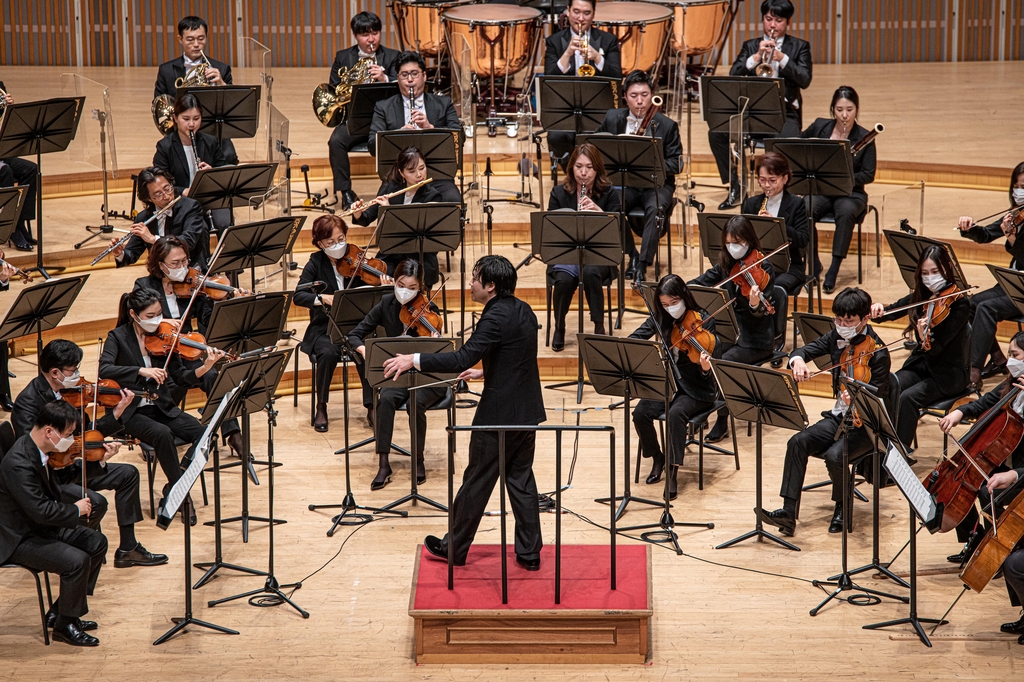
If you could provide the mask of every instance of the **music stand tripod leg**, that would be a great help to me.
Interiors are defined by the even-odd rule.
[[[623,405],[624,433],[624,489],[622,495],[609,498],[599,498],[594,502],[613,505],[617,502],[619,503],[615,516],[616,521],[622,517],[631,501],[656,507],[662,507],[664,503],[660,501],[656,501],[643,498],[635,497],[631,494],[629,473],[630,461],[631,398],[629,392],[628,382],[625,386]],[[660,527],[656,524],[654,525],[636,526],[624,528],[621,530],[630,530],[643,528]]]

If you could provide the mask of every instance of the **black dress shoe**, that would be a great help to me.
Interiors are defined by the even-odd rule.
[[[328,431],[328,420],[326,408],[326,403],[318,403],[313,425],[315,431],[323,433]]]
[[[564,341],[565,333],[564,329],[560,329],[556,328],[553,333],[551,345],[552,350],[556,352],[561,352],[564,348]]]
[[[9,394],[0,394],[0,408],[7,412],[12,412],[13,408],[13,404]]]
[[[660,453],[653,456],[653,465],[650,473],[646,479],[646,484],[651,485],[660,482],[664,469],[665,459],[663,454]]]
[[[114,568],[125,568],[135,566],[157,566],[167,563],[168,559],[167,555],[150,553],[139,542],[134,549],[128,551],[120,549],[116,550],[115,554],[114,563]]]
[[[735,207],[740,204],[740,190],[738,186],[731,186],[727,197],[718,207],[719,210],[727,210]]]
[[[429,553],[434,556],[446,561],[448,560],[447,552],[442,539],[436,537],[428,534],[425,538],[423,543]],[[465,560],[453,562],[455,566],[465,566]]]
[[[416,465],[416,472],[417,484],[421,485],[427,481],[427,477],[424,460],[423,461],[422,457],[417,460]]]
[[[16,236],[12,237],[10,241],[16,250],[26,252],[32,252],[34,248],[22,239]]]
[[[773,511],[758,510],[759,516],[763,524],[776,526],[783,535],[790,537],[794,535],[796,521],[793,515],[784,508]]]
[[[606,335],[606,329],[603,320],[602,321],[594,323],[594,335]]]
[[[677,496],[677,484],[678,466],[671,466],[669,476],[668,497],[669,501],[675,500]]]
[[[835,286],[835,282],[830,282],[826,280],[822,285],[822,289],[824,294],[830,294],[834,292]]]
[[[371,491],[382,489],[392,480],[392,470],[389,463],[389,453],[378,453],[379,463],[379,469],[376,476],[371,483]]]
[[[843,513],[842,506],[837,505],[828,529],[828,532],[834,534],[841,533],[843,529]]]
[[[350,189],[342,191],[342,208],[346,209],[350,208],[353,203],[359,201],[358,195]]]
[[[704,439],[705,443],[715,443],[724,440],[728,433],[727,419],[719,419],[710,432],[706,434]]]
[[[518,555],[516,555],[516,563],[523,567],[526,571],[539,571],[540,569],[541,561],[539,557],[535,559],[524,559]]]
[[[623,274],[625,279],[629,279],[635,276],[636,269],[638,257],[635,255],[630,255],[628,265]]]
[[[984,533],[979,529],[972,531],[965,543],[963,549],[957,554],[947,556],[947,561],[954,564],[961,565],[965,564],[971,557],[984,536]]]
[[[1000,626],[1000,631],[1005,633],[1016,634],[1024,634],[1024,613],[1018,621],[1005,623]]]
[[[98,628],[98,624],[94,621],[83,620],[79,619],[78,624],[79,629],[83,631],[93,631]],[[58,616],[56,612],[51,610],[46,613],[46,627],[49,629],[54,629],[56,622]]]
[[[52,634],[54,640],[66,643],[73,646],[92,647],[99,645],[99,640],[83,631],[80,627],[72,622],[62,627],[55,627]]]

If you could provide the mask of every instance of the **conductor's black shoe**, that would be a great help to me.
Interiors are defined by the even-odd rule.
[[[0,408],[7,412],[12,412],[13,408],[13,404],[9,394],[0,394]]]
[[[740,189],[738,185],[732,185],[727,197],[718,207],[719,210],[727,210],[735,207],[740,204]]]
[[[1024,634],[1024,613],[1018,621],[1005,623],[1000,626],[1000,631],[1005,633],[1018,634]]]
[[[724,440],[728,433],[727,419],[719,419],[710,432],[705,435],[704,441],[707,443],[715,443]]]
[[[79,619],[78,626],[81,631],[93,631],[98,628],[98,624],[94,621],[83,620]],[[46,615],[46,627],[51,630],[55,627],[58,615],[56,612],[51,609]]]
[[[516,563],[523,567],[526,571],[539,571],[540,569],[541,561],[539,557],[535,559],[524,559],[518,555],[516,557]]]
[[[359,200],[359,196],[353,191],[351,189],[342,191],[342,199],[343,209],[348,209],[351,205]]]
[[[659,453],[653,456],[653,463],[651,471],[649,475],[646,479],[646,484],[651,485],[660,482],[664,469],[665,459],[663,453]]]
[[[843,511],[841,505],[837,505],[828,529],[828,532],[834,534],[842,532],[843,526]]]
[[[125,568],[135,566],[157,566],[167,563],[168,559],[167,555],[150,553],[139,542],[134,549],[128,551],[120,549],[116,550],[114,560],[114,568]]]
[[[74,646],[89,647],[99,646],[99,640],[83,631],[77,624],[69,623],[61,627],[55,627],[52,634],[54,640],[66,643]]]
[[[442,540],[436,536],[428,535],[425,538],[423,543],[429,553],[434,556],[446,561],[448,560],[447,552]],[[455,566],[465,566],[465,560],[453,562]]]
[[[552,350],[556,352],[561,352],[564,348],[564,341],[565,333],[564,329],[556,328],[553,333],[551,345]]]
[[[317,404],[317,407],[313,425],[316,432],[328,432],[328,420],[326,407],[326,403],[321,402]]]
[[[763,524],[776,526],[783,535],[790,537],[794,535],[796,521],[793,515],[784,508],[773,511],[766,511],[762,509],[757,510]]]

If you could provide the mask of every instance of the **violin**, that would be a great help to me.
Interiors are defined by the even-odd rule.
[[[691,362],[699,364],[702,353],[713,354],[716,344],[716,338],[713,333],[703,328],[703,319],[699,312],[691,310],[686,310],[683,316],[673,324],[670,336],[671,347],[685,353]]]
[[[975,502],[979,490],[985,483],[994,470],[1010,457],[1024,436],[1024,420],[1012,407],[1014,400],[1022,389],[1014,385],[1002,399],[980,417],[958,444],[958,450],[949,458],[941,460],[934,469],[923,481],[925,487],[935,498],[941,520],[940,532],[947,532],[955,528],[966,516]]]
[[[988,530],[961,574],[961,578],[966,586],[980,593],[1001,567],[1016,545],[1024,536],[1024,492],[1020,492],[997,519],[993,519],[994,526]]]
[[[441,336],[441,328],[443,324],[442,316],[431,309],[431,301],[421,289],[411,301],[402,305],[399,315],[400,321],[404,324],[406,334],[411,330],[415,330],[418,336],[426,337],[435,336]]]
[[[214,301],[220,301],[239,296],[245,296],[250,295],[248,291],[231,286],[226,275],[205,275],[196,268],[190,266],[184,280],[180,282],[172,282],[173,293],[178,297],[185,298],[191,297],[196,291]]]
[[[88,430],[83,434],[75,435],[72,446],[66,452],[55,452],[50,454],[48,458],[48,465],[55,469],[61,469],[71,465],[77,459],[81,459],[83,452],[83,435],[85,439],[84,447],[85,462],[92,462],[101,461],[106,454],[105,445],[109,443],[125,443],[135,445],[140,444],[139,440],[134,438],[105,440],[104,436],[99,430]]]
[[[205,337],[198,332],[178,333],[174,324],[168,321],[163,321],[154,333],[146,333],[145,346],[148,353],[157,356],[165,356],[173,349],[183,360],[199,360],[204,353],[212,349],[206,342]],[[225,351],[227,358],[232,361],[238,359],[237,355]]]
[[[62,396],[72,406],[77,409],[97,401],[98,393],[98,404],[104,407],[111,408],[115,407],[121,400],[121,388],[117,382],[109,379],[101,379],[97,382],[89,382],[81,378],[75,387],[61,389]],[[159,397],[150,391],[132,389],[136,395],[151,400],[155,400]]]
[[[776,310],[764,294],[765,288],[770,284],[771,278],[767,271],[759,263],[767,258],[759,251],[751,249],[746,256],[735,263],[730,272],[730,279],[739,277],[738,282],[742,296],[749,297],[752,287],[756,285],[760,289],[759,298],[769,314],[774,314]]]
[[[856,344],[852,343],[842,350],[840,357],[840,367],[848,379],[864,383],[870,383],[872,374],[870,366],[870,360],[875,351],[880,348],[874,338],[865,334],[865,339]],[[859,429],[863,424],[855,407],[853,409],[853,425]],[[841,381],[840,382],[841,387],[846,390]]]
[[[372,286],[379,286],[387,276],[387,267],[383,260],[366,257],[365,250],[354,244],[349,243],[343,256],[336,261],[336,270],[341,276],[348,279],[358,276],[365,282]]]
[[[926,302],[925,323],[925,332],[921,341],[921,348],[925,351],[931,350],[931,328],[943,322],[948,316],[953,303],[961,298],[957,293],[961,293],[955,282],[939,292],[936,300]]]

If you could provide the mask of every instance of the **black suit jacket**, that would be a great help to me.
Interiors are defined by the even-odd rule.
[[[825,355],[829,356],[831,365],[838,365],[844,348],[840,348],[838,342],[842,339],[836,330],[832,329],[814,341],[790,353],[791,358],[799,357],[809,363],[811,359]],[[877,395],[883,399],[890,414],[895,414],[895,405],[889,404],[889,393],[891,358],[888,349],[880,349],[870,356],[869,363],[871,377],[868,383],[877,388]],[[870,325],[866,325],[863,333],[850,342],[855,345],[862,342],[866,336],[870,336],[880,347],[885,345]],[[840,367],[835,367],[832,372],[834,396],[839,394],[841,374]]]
[[[852,194],[866,201],[867,195],[864,186],[873,182],[875,178],[877,159],[875,142],[871,141],[858,155],[853,157],[854,178],[855,184]],[[800,134],[804,138],[814,138],[829,139],[833,132],[836,124],[835,119],[827,118],[818,118]],[[849,133],[848,138],[852,145],[858,142],[868,134],[868,130],[856,123]]]
[[[175,386],[188,388],[200,385],[200,379],[196,377],[195,370],[186,369],[177,355],[173,356],[168,364],[167,369],[170,380],[158,387],[155,382],[141,377],[138,370],[145,366],[133,326],[130,322],[113,329],[108,334],[101,357],[99,374],[102,379],[112,379],[122,386],[142,386],[159,395],[154,406],[169,419],[177,416],[183,412],[172,396],[172,390]],[[122,415],[122,422],[126,422],[133,416],[143,397],[138,395]],[[152,363],[154,367],[162,367],[165,359],[154,356]]]
[[[470,338],[461,349],[453,353],[425,354],[420,357],[421,369],[426,372],[461,372],[483,361],[484,387],[473,421],[473,425],[536,425],[546,420],[537,360],[537,318],[530,306],[514,296],[491,299],[485,307]]]
[[[790,242],[789,254],[791,262],[789,272],[802,278],[805,274],[805,255],[810,239],[810,226],[804,201],[802,197],[784,191],[778,217],[785,218],[787,237]],[[765,197],[763,193],[758,195],[747,198],[742,205],[741,213],[756,215],[759,211]]]
[[[986,226],[974,225],[971,229],[961,232],[962,236],[978,243],[989,243],[1001,238],[1006,238],[1001,226],[1002,216],[1000,218]],[[1009,267],[1019,270],[1024,270],[1024,239],[1017,238],[1012,246],[1008,241],[1004,242],[1004,250],[1012,256]],[[1012,210],[1015,206],[1006,211]]]
[[[183,145],[176,131],[171,131],[157,143],[153,165],[169,171],[174,177],[175,189],[179,194],[190,187],[190,167]],[[195,145],[198,158],[213,167],[219,167],[238,164],[238,158],[233,147],[226,149],[214,136],[199,132],[195,134]]]
[[[44,406],[49,403],[57,400],[47,381],[41,376],[36,376],[29,383],[17,396],[11,416],[11,423],[17,436],[21,436],[30,432],[37,416]],[[122,430],[123,426],[118,420],[114,418],[112,412],[97,419],[95,429],[103,432],[104,436],[111,436]],[[86,430],[92,428],[90,422],[91,411],[86,409]]]
[[[338,285],[335,267],[323,252],[318,250],[312,253],[300,276],[298,284],[302,285],[321,280],[325,286],[315,292],[309,289],[295,292],[293,299],[295,304],[309,309],[310,321],[303,338],[303,350],[308,353],[312,350],[311,344],[317,338],[327,333],[329,323],[325,307],[316,304],[317,293],[328,294],[333,294],[339,289]],[[361,279],[357,277],[352,287],[365,286]]]
[[[156,292],[160,297],[162,314],[165,319],[180,319],[180,313],[184,312],[189,303],[189,297],[177,297],[179,316],[172,315],[164,292],[163,281],[150,275],[135,279],[133,290],[145,288]],[[184,332],[197,331],[205,335],[212,309],[212,303],[207,296],[197,296],[189,316]],[[198,326],[192,322],[198,320]]]
[[[595,75],[610,78],[619,79],[623,78],[621,63],[621,55],[618,40],[614,34],[595,28],[590,29],[590,44],[600,53],[604,56],[604,68],[597,70]],[[563,74],[557,63],[571,42],[571,30],[567,28],[553,34],[545,40],[544,75],[575,75],[574,58],[570,58],[570,69]]]
[[[209,255],[209,230],[203,218],[201,205],[193,199],[183,196],[172,209],[169,219],[165,219],[165,235],[174,235],[179,237],[189,246],[190,264],[199,267],[205,271]],[[122,258],[116,260],[116,268],[134,264],[148,251],[149,245],[139,237],[133,235],[126,244]],[[151,204],[136,216],[136,223],[143,223],[155,214],[155,209]],[[147,226],[151,234],[157,234],[159,221],[155,220]]]
[[[180,55],[174,59],[163,63],[159,66],[153,99],[163,94],[167,94],[174,98],[177,91],[175,83],[178,78],[184,78],[186,74],[184,56]],[[227,64],[213,59],[209,59],[210,64],[219,70],[225,84],[232,84],[231,67]]]
[[[375,334],[378,327],[383,327],[385,337],[398,337],[403,334],[404,326],[400,318],[402,308],[394,294],[385,294],[380,301],[354,329],[348,335],[349,341],[354,349],[363,345],[366,338]],[[414,337],[419,335],[415,329],[409,329],[406,335]],[[434,312],[438,312],[438,308],[431,303],[431,308]]]
[[[349,48],[337,51],[334,61],[331,68],[329,83],[332,90],[341,82],[338,73],[340,68],[351,69],[359,59],[359,50],[358,45],[354,45]],[[396,81],[397,75],[396,60],[401,52],[379,45],[374,55],[376,63],[382,67],[390,81]]]
[[[794,116],[802,127],[802,89],[809,87],[812,79],[812,57],[809,43],[802,39],[786,34],[781,51],[790,57],[785,68],[780,70],[780,77],[784,79],[784,95],[788,114]],[[756,76],[755,71],[746,68],[746,60],[757,51],[763,36],[758,36],[744,42],[737,58],[730,69],[730,76]]]
[[[28,537],[55,538],[58,530],[64,528],[75,528],[79,522],[79,510],[75,505],[62,502],[62,495],[55,478],[48,475],[40,458],[40,451],[29,435],[24,435],[18,439],[0,462],[0,564],[6,562],[21,542]]]
[[[742,295],[740,287],[735,279],[723,286],[729,297],[738,299],[733,307],[737,319],[738,333],[737,345],[746,348],[771,351],[774,347],[775,328],[773,318],[761,302],[755,310],[750,308],[748,299]],[[717,264],[687,284],[712,287],[726,279],[729,274],[722,269],[721,264]],[[766,299],[772,300],[775,278],[772,266],[768,260],[760,265],[770,276],[769,284],[763,292]]]
[[[675,121],[665,116],[659,112],[655,114],[647,130],[647,137],[661,138],[666,175],[665,182],[666,186],[675,186],[675,175],[680,172],[680,160],[683,153],[678,126]],[[598,128],[596,132],[608,132],[618,135],[625,134],[627,128],[629,108],[609,109],[602,123]]]
[[[931,376],[942,386],[947,389],[947,394],[961,390],[967,385],[971,346],[971,335],[966,334],[971,312],[969,299],[961,298],[953,303],[947,316],[941,323],[931,328],[931,346],[929,351],[924,351],[919,343],[904,363],[902,369],[912,370],[924,376]],[[911,302],[911,294],[904,297],[888,306],[887,309],[893,309],[907,305]],[[878,320],[891,321],[907,316],[908,310],[894,315],[884,315]],[[924,310],[923,306],[914,310]],[[915,328],[915,338],[919,339]]]
[[[713,402],[717,399],[719,391],[717,382],[712,371],[704,372],[700,364],[691,361],[687,353],[672,349],[676,369],[677,391],[697,401]],[[649,316],[643,324],[627,338],[647,340],[657,335],[657,327]],[[701,314],[706,320],[703,328],[714,334],[716,340],[714,352],[710,355],[717,358],[721,358],[723,345],[715,331],[715,319],[707,319],[707,312],[702,310]],[[670,333],[670,329],[664,329],[666,334]]]
[[[368,150],[371,155],[376,156],[376,136],[377,132],[401,129],[406,124],[404,103],[407,98],[400,94],[376,103],[371,124],[368,143]],[[463,135],[461,125],[453,104],[450,98],[429,93],[424,93],[424,109],[428,120],[435,128],[456,129],[460,131],[459,136],[461,145]]]

